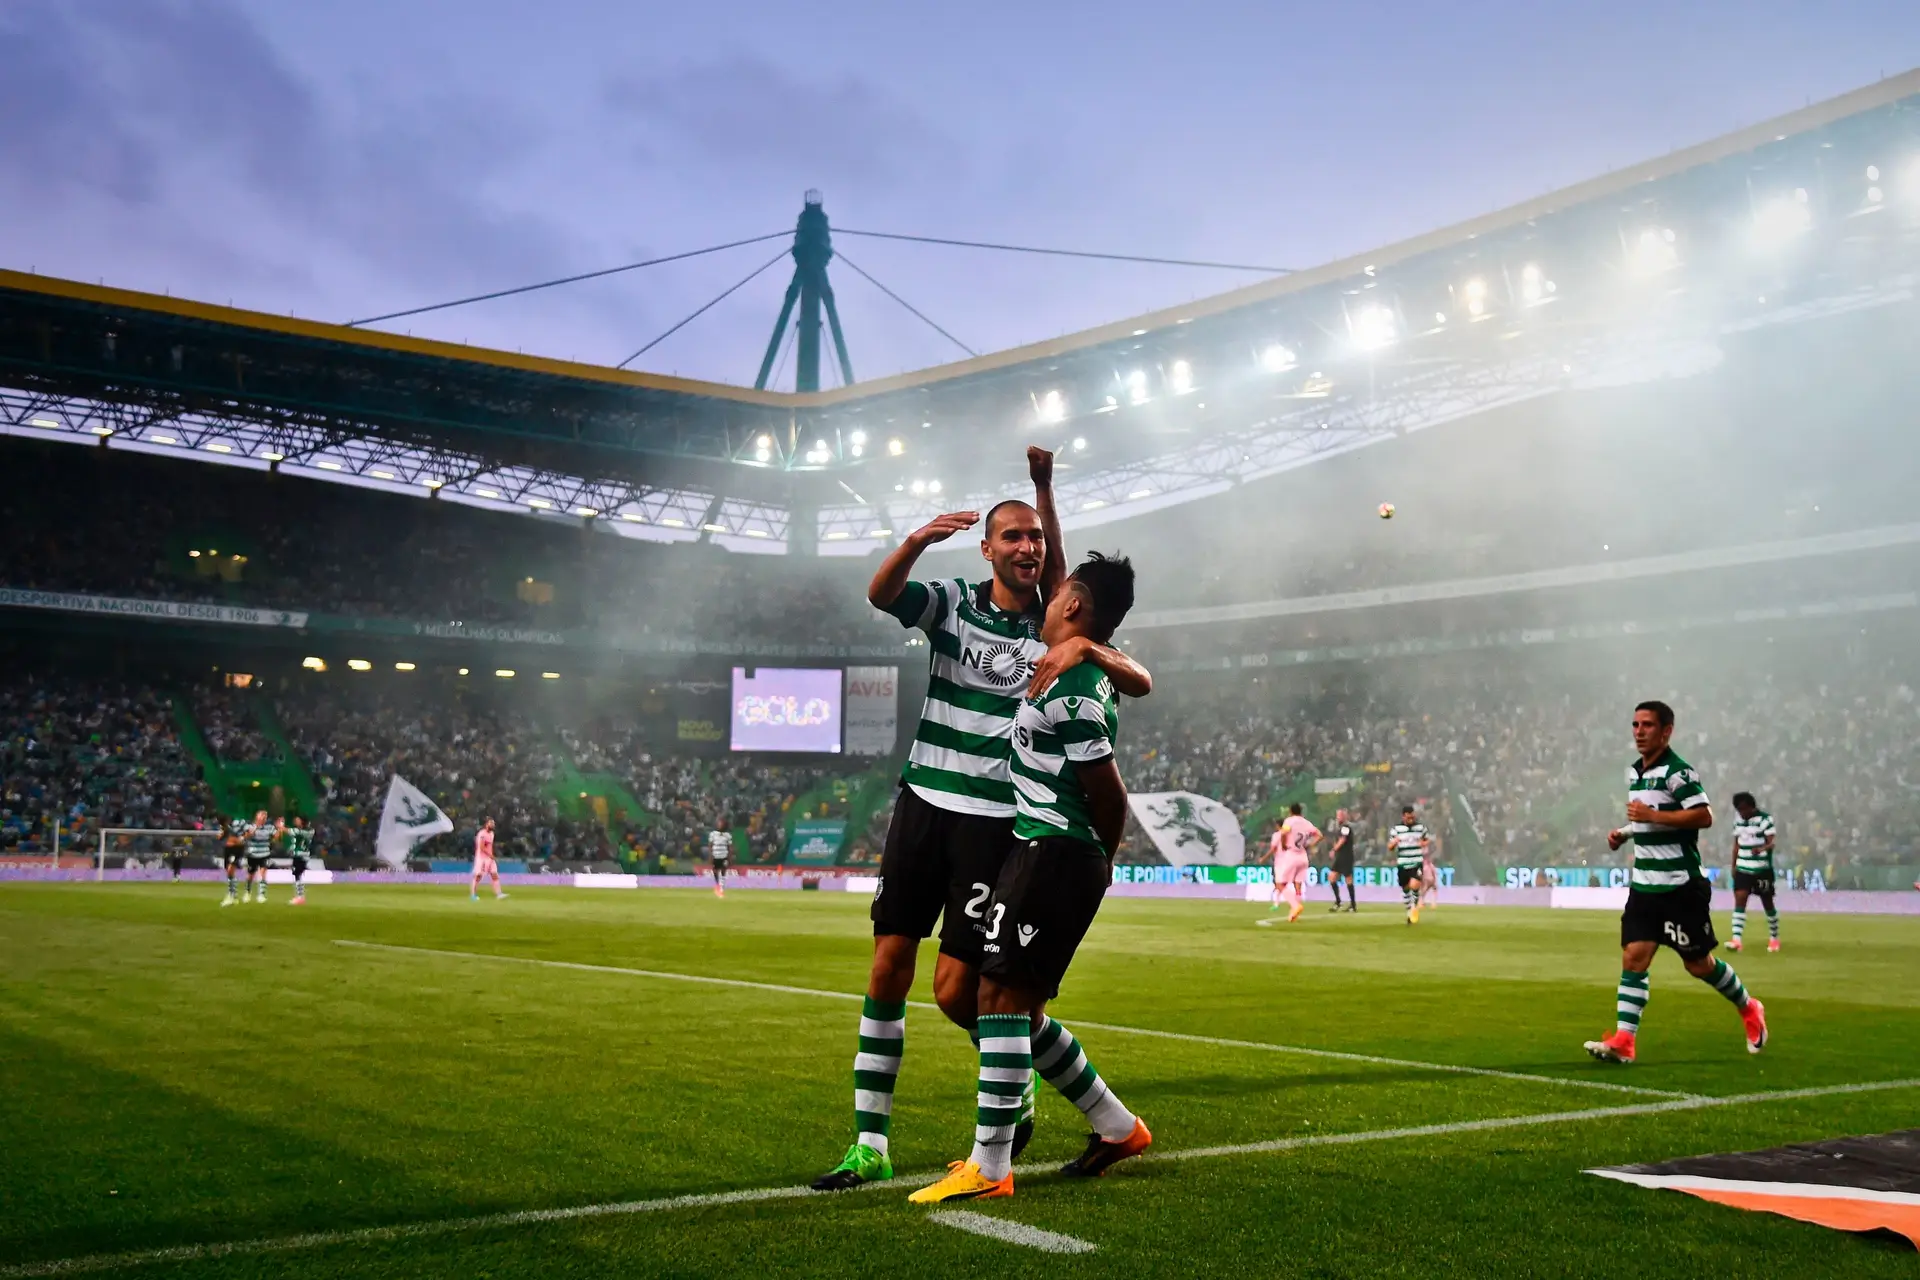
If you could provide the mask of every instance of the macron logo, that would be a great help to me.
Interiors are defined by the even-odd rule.
[[[1021,946],[1026,947],[1037,933],[1037,929],[1033,926],[1023,924],[1018,927],[1018,939]]]

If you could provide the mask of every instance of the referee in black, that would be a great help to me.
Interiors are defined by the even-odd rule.
[[[1346,883],[1349,902],[1347,910],[1357,913],[1357,899],[1354,886],[1354,845],[1353,832],[1348,811],[1343,808],[1338,810],[1332,831],[1333,839],[1331,854],[1333,861],[1331,880],[1334,899],[1333,912],[1340,912],[1340,889],[1342,882]]]

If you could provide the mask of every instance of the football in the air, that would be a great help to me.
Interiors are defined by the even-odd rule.
[[[1386,520],[1391,519],[1395,516],[1396,509],[1393,503],[1389,502],[1382,502],[1378,508],[1378,514],[1381,519]]]

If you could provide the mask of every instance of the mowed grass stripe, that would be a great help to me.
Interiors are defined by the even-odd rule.
[[[1255,1041],[1239,1040],[1089,1021],[1075,1020],[1072,1026],[1216,1047],[1290,1054],[1367,1064],[1608,1091],[1643,1096],[1681,1099],[1707,1096],[1672,1090],[1655,1089],[1612,1082],[1536,1074]],[[703,984],[854,1002],[864,999],[861,994],[719,977],[492,953],[430,948],[337,938],[334,945],[359,949],[557,968],[586,972]],[[908,1001],[909,1007],[938,1011],[932,1002]]]
[[[844,1193],[818,1193],[805,1186],[785,1186],[493,1214],[290,1236],[93,1255],[0,1267],[0,1280],[84,1274],[170,1262],[187,1262],[338,1246],[398,1241],[459,1232],[785,1200],[838,1201]],[[1356,1144],[1582,1122],[1916,1088],[1920,1088],[1920,1077],[1715,1097],[1691,1096],[1654,1102],[1349,1133],[1305,1136],[1148,1154],[1142,1160],[1174,1161],[1270,1154],[1313,1147]],[[940,1173],[927,1172],[867,1186],[860,1191],[903,1190],[931,1183]],[[1051,1165],[1026,1165],[1014,1170],[1023,1177],[1052,1171]]]

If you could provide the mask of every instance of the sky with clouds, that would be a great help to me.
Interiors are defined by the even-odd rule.
[[[822,188],[833,221],[848,228],[1301,267],[1394,241],[1710,137],[1920,64],[1920,5],[1910,0],[1699,0],[1578,5],[1570,0],[1145,5],[1134,0],[945,6],[870,3],[649,5],[588,0],[5,0],[0,28],[0,265],[339,321],[790,228],[806,187]],[[1064,261],[842,238],[850,258],[978,350],[1013,346],[1203,295],[1255,278],[1180,268]],[[416,333],[607,363],[617,361],[774,255],[776,243],[394,323]],[[727,381],[751,381],[789,273],[776,266],[644,357],[639,367]],[[834,275],[857,376],[943,363],[961,352],[851,272]]]

